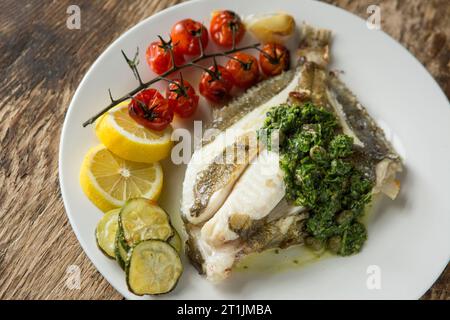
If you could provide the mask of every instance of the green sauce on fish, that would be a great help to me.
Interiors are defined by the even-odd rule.
[[[300,105],[295,104],[291,105],[284,104],[271,109],[268,113],[260,137],[271,137],[274,130],[279,130],[280,166],[284,173],[284,178],[287,199],[298,206],[304,206],[310,210],[310,215],[305,225],[306,231],[309,235],[305,241],[307,245],[316,250],[326,249],[335,254],[343,256],[354,254],[360,251],[367,237],[367,230],[360,220],[365,210],[366,205],[371,202],[371,191],[373,187],[373,181],[358,170],[351,160],[353,152],[353,138],[340,133],[341,129],[339,123],[334,114],[310,103]],[[265,138],[269,149],[271,145]]]

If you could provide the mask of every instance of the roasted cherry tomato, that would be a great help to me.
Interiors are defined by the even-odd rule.
[[[245,33],[245,27],[240,18],[235,12],[227,10],[219,11],[213,12],[211,21],[210,26],[210,33],[212,38],[215,43],[221,46],[227,47],[231,47],[233,44],[233,28],[235,35],[235,44],[239,43],[242,39]]]
[[[208,69],[210,72],[205,71],[202,75],[199,85],[199,90],[202,95],[209,100],[216,103],[222,102],[226,100],[230,97],[230,92],[232,88],[233,84],[233,78],[227,69],[219,65],[218,67],[212,66]]]
[[[249,54],[239,52],[234,54],[230,60],[226,63],[226,68],[230,73],[232,75],[234,84],[240,88],[248,88],[257,83],[259,79],[260,74],[257,59],[253,56]]]
[[[273,43],[269,43],[264,45],[260,54],[259,60],[262,72],[267,76],[272,76],[280,74],[283,71],[289,69],[290,62],[289,51],[282,45]]]
[[[172,27],[171,34],[171,38],[174,45],[178,45],[179,49],[182,54],[191,55],[199,55],[201,51],[199,42],[198,38],[199,36],[204,49],[206,49],[208,42],[208,34],[207,30],[205,26],[199,22],[195,21],[191,19],[185,19],[178,22]]]
[[[163,97],[157,90],[151,88],[149,89],[145,89],[134,96],[128,106],[129,114],[136,122],[151,130],[162,131],[172,122],[174,114],[173,111],[173,106],[174,102]]]
[[[146,59],[148,64],[153,71],[158,74],[162,74],[168,70],[172,67],[172,63],[169,49],[164,47],[163,43],[160,41],[155,41],[150,44],[147,49],[146,54]],[[173,45],[174,61],[176,65],[182,65],[185,61],[183,54],[180,51],[178,45]]]
[[[199,98],[194,89],[189,82],[181,79],[175,79],[169,85],[166,92],[166,98],[174,101],[174,112],[178,115],[183,118],[187,118],[192,116],[195,112],[198,106]]]

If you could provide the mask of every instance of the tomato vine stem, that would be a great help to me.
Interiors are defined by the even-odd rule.
[[[180,70],[191,67],[200,67],[197,63],[203,60],[219,57],[226,57],[230,58],[230,54],[240,51],[252,49],[258,49],[261,43],[257,43],[250,45],[237,48],[233,44],[232,49],[221,52],[212,53],[208,54],[204,52],[203,44],[199,40],[200,46],[200,55],[188,62],[181,65],[175,65],[173,57],[173,49],[171,45],[171,41],[168,42],[172,61],[172,66],[168,71],[146,82],[143,82],[137,68],[138,62],[137,58],[138,56],[138,48],[133,59],[129,59],[123,50],[121,50],[123,56],[133,73],[139,84],[136,88],[119,98],[113,99],[111,92],[108,88],[109,97],[111,101],[109,105],[83,123],[82,126],[85,127],[93,123],[105,113],[120,103],[129,99],[139,92],[149,87],[153,84],[162,80],[166,80],[166,77]],[[201,67],[204,71],[206,68]]]

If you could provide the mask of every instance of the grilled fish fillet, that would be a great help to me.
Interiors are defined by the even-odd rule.
[[[212,218],[206,222],[201,231],[201,236],[209,244],[215,246],[219,246],[226,242],[238,239],[239,235],[243,235],[253,229],[252,225],[252,221],[260,221],[270,213],[283,198],[285,194],[285,189],[283,181],[283,173],[279,167],[278,162],[278,154],[264,150],[263,155],[260,155],[257,160],[248,165],[245,171],[236,183],[225,202]]]
[[[217,117],[215,123],[217,130],[224,129],[214,137],[213,142],[203,144],[202,148],[195,151],[187,167],[183,186],[181,212],[185,221],[195,224],[204,223],[220,208],[230,192],[234,184],[247,166],[257,153],[256,138],[256,130],[262,126],[267,112],[271,107],[286,101],[290,92],[295,89],[299,75],[289,71],[279,76],[264,82],[255,88],[248,91],[225,109],[237,116],[225,118]],[[222,160],[231,154],[237,154],[240,145],[244,150],[244,157],[240,157],[240,163],[230,163]],[[228,123],[228,129],[223,127]],[[233,112],[239,110],[238,114]],[[219,123],[218,119],[222,119]],[[242,115],[247,112],[245,116]]]
[[[248,254],[276,247],[282,248],[303,242],[306,235],[303,226],[308,215],[306,208],[295,207],[286,202],[283,174],[278,164],[278,156],[253,142],[257,130],[262,127],[267,111],[272,107],[288,101],[311,102],[324,107],[333,112],[339,119],[343,133],[354,137],[356,151],[354,161],[363,172],[375,182],[374,193],[382,192],[395,199],[399,186],[394,176],[402,169],[400,159],[377,126],[354,96],[336,76],[327,72],[325,68],[329,60],[329,43],[331,34],[328,30],[317,29],[304,25],[302,31],[303,35],[298,51],[300,67],[262,83],[220,111],[215,112],[211,128],[220,132],[212,139],[204,140],[202,148],[195,151],[187,169],[184,182],[181,210],[188,234],[187,252],[193,265],[211,281],[218,282],[227,278],[236,262]],[[232,159],[231,163],[218,161],[225,158]],[[242,150],[241,157],[237,157],[238,150]]]
[[[243,241],[238,240],[226,243],[218,247],[211,246],[201,237],[201,227],[189,224],[185,226],[189,236],[186,245],[187,254],[191,262],[199,272],[206,275],[207,279],[214,283],[218,283],[226,279],[230,276],[232,268],[240,259],[249,254],[262,252],[269,249],[276,248],[286,248],[292,245],[298,244],[302,244],[305,235],[303,231],[303,226],[307,217],[307,213],[299,213],[294,211],[292,214],[286,215],[262,224],[260,228]]]

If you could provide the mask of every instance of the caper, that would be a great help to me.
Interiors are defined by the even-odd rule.
[[[336,222],[340,225],[350,223],[353,218],[354,215],[352,211],[348,210],[345,210],[341,212],[336,216]]]
[[[340,250],[341,246],[341,240],[342,240],[340,236],[334,236],[330,238],[329,239],[327,245],[330,252],[337,254]]]
[[[326,155],[326,151],[323,147],[316,145],[310,149],[310,157],[315,161],[321,161],[325,159]]]
[[[314,237],[307,237],[305,240],[306,245],[315,251],[319,251],[323,249],[324,245],[324,242],[321,240]]]

